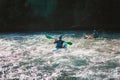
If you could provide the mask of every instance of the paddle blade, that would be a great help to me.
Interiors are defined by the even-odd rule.
[[[104,37],[98,37],[100,38],[95,38],[95,40],[104,40]]]
[[[53,39],[53,37],[49,35],[46,35],[46,38],[51,39]]]
[[[66,42],[67,44],[72,45],[72,42]]]

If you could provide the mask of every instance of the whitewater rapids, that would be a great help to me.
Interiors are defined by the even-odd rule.
[[[71,31],[67,32],[63,31],[64,32],[50,32],[30,33],[15,33],[5,34],[1,33],[0,36],[0,80],[120,80],[120,33],[110,34],[101,34],[106,37],[104,40],[87,40],[83,38],[83,32],[79,32]],[[55,44],[53,44],[54,40],[52,39],[48,39],[44,36],[47,34],[50,35],[54,37],[57,37],[62,34],[64,36],[63,40],[67,41],[71,41],[74,45],[68,45],[68,49],[66,50],[62,50],[58,52],[51,52],[55,49]]]

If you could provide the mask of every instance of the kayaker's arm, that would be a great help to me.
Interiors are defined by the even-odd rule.
[[[54,43],[54,44],[57,43],[58,39],[56,37]]]

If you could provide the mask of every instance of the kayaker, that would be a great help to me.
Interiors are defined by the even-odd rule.
[[[90,35],[85,35],[84,37],[85,39],[89,39],[98,38],[99,37],[99,33],[94,29],[92,34]]]
[[[59,36],[59,40],[57,39],[56,38],[54,44],[56,44],[56,48],[58,49],[63,48],[67,48],[67,43],[66,45],[65,41],[62,40],[62,36],[63,35]]]

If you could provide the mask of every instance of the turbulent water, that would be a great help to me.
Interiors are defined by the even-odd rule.
[[[94,40],[88,40],[83,38],[83,32],[77,32],[71,31],[67,32],[63,31],[64,32],[50,32],[30,33],[22,33],[4,34],[0,34],[0,80],[120,80],[120,33],[110,34],[103,34],[101,35],[106,37],[106,38],[102,40],[98,40],[92,39]],[[54,37],[58,37],[59,35],[63,34],[64,36],[63,40],[67,41],[71,41],[74,45],[68,45],[68,49],[66,50],[61,50],[57,52],[53,52],[54,48],[55,48],[55,44],[53,44],[54,40],[52,39],[48,39],[44,36],[47,34],[50,35]]]

